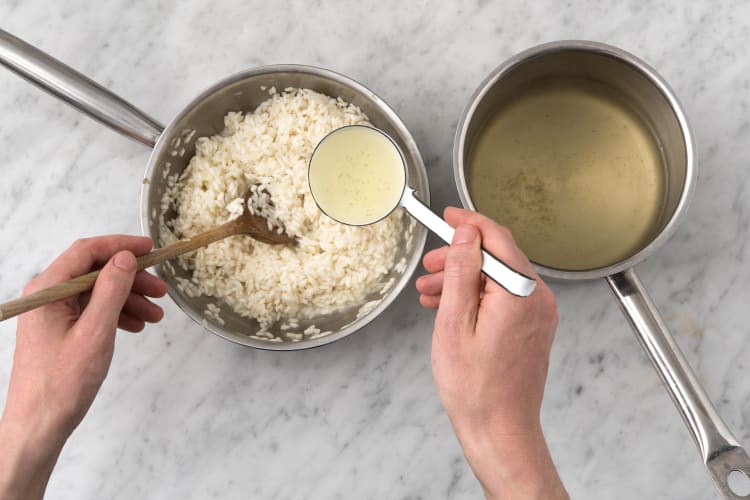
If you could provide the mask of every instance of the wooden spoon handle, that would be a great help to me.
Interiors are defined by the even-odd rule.
[[[92,289],[99,272],[95,271],[58,284],[53,286],[7,302],[0,305],[0,321],[8,319],[22,313],[49,303],[76,295],[86,291]]]
[[[0,304],[0,321],[2,321],[49,303],[73,296],[92,289],[100,271],[97,270],[22,297]],[[137,267],[139,271],[186,253],[190,252],[214,242],[243,232],[246,228],[238,222],[231,221],[225,224],[199,234],[187,240],[181,240],[161,248],[156,249],[137,258]]]
[[[228,237],[240,234],[246,231],[245,227],[239,219],[236,219],[199,234],[189,239],[178,241],[161,248],[155,249],[148,253],[137,258],[137,269],[140,271],[157,264],[161,263]]]

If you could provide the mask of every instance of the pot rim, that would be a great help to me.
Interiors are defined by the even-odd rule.
[[[596,269],[576,271],[564,270],[544,266],[532,261],[535,268],[540,275],[558,280],[592,280],[616,274],[631,268],[652,254],[672,236],[679,222],[683,217],[692,198],[697,178],[697,172],[695,166],[695,147],[692,131],[682,107],[674,92],[664,79],[650,65],[627,51],[604,43],[584,40],[561,40],[538,45],[525,50],[509,58],[494,69],[482,82],[472,95],[462,113],[455,135],[453,153],[454,178],[462,205],[472,210],[476,209],[469,195],[465,177],[463,157],[466,146],[466,135],[472,119],[483,98],[500,80],[514,69],[531,59],[561,52],[589,52],[615,58],[634,68],[648,79],[663,96],[674,113],[682,134],[686,157],[685,179],[678,203],[668,222],[661,230],[646,246],[627,258],[608,266]]]
[[[425,193],[420,193],[428,204],[430,199],[429,186],[425,164],[415,140],[403,122],[392,108],[369,88],[347,76],[321,67],[296,64],[275,64],[256,67],[234,73],[219,81],[200,93],[169,121],[156,142],[147,163],[140,195],[141,223],[141,231],[143,235],[150,236],[150,216],[149,212],[150,184],[155,175],[161,175],[161,165],[156,163],[163,151],[169,148],[170,141],[182,131],[176,129],[184,117],[208,97],[227,86],[250,77],[278,73],[301,73],[329,79],[349,87],[369,100],[387,116],[412,155],[417,159],[416,169]],[[293,342],[289,341],[280,342],[262,341],[232,331],[209,320],[187,302],[172,284],[168,282],[168,294],[174,303],[190,318],[205,329],[216,335],[236,344],[264,350],[277,351],[304,350],[329,344],[341,339],[363,328],[384,312],[398,297],[411,279],[421,259],[427,236],[427,230],[417,224],[414,230],[414,250],[409,258],[399,281],[383,300],[365,315],[355,320],[340,330],[325,336]],[[163,277],[162,265],[156,267],[157,274]]]

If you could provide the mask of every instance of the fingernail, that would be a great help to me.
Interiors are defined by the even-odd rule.
[[[136,271],[136,260],[132,253],[128,252],[121,252],[116,254],[113,260],[113,264],[117,267],[125,271],[132,272]]]
[[[469,225],[459,225],[455,230],[455,231],[452,243],[457,244],[465,244],[474,242],[477,236],[477,230],[473,226]]]

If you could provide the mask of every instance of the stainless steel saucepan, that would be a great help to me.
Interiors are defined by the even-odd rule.
[[[91,80],[9,33],[0,30],[0,64],[114,130],[139,142],[152,149],[144,176],[141,197],[142,230],[158,244],[162,197],[167,187],[167,177],[185,169],[194,153],[196,137],[218,134],[224,127],[223,117],[230,111],[252,111],[269,96],[267,89],[274,87],[280,90],[290,87],[311,89],[333,97],[339,97],[359,107],[369,118],[373,125],[389,134],[398,144],[406,158],[409,177],[422,200],[429,203],[429,191],[425,167],[415,141],[395,112],[373,92],[352,79],[325,69],[298,65],[278,65],[255,68],[229,76],[208,89],[192,101],[164,127],[155,120]],[[299,322],[299,331],[313,325],[321,332],[332,331],[326,336],[283,340],[286,332],[279,328],[271,328],[283,341],[269,341],[250,337],[260,329],[257,321],[237,315],[227,306],[221,307],[222,324],[203,312],[216,300],[208,297],[191,298],[178,288],[178,278],[190,278],[187,273],[175,266],[173,270],[160,266],[156,271],[169,284],[169,295],[187,315],[210,331],[228,340],[251,347],[276,350],[296,350],[327,344],[344,337],[365,326],[387,308],[407,284],[419,263],[428,232],[422,226],[413,225],[402,236],[396,261],[403,259],[405,266],[399,266],[383,279],[393,285],[366,298],[377,303],[367,314],[359,314],[360,304],[336,313]],[[167,220],[174,217],[173,212],[163,214]]]
[[[661,212],[653,236],[624,259],[602,268],[579,270],[556,269],[534,263],[540,274],[553,279],[575,281],[602,278],[606,280],[678,409],[699,449],[704,463],[722,495],[729,499],[750,498],[733,492],[728,481],[731,472],[738,471],[750,476],[750,458],[722,420],[683,355],[635,273],[634,266],[657,250],[671,235],[684,214],[696,180],[694,145],[686,117],[673,92],[659,75],[641,60],[617,48],[598,43],[581,41],[566,41],[546,44],[522,52],[495,69],[479,87],[465,110],[457,131],[454,147],[454,171],[460,197],[464,206],[475,209],[467,184],[467,166],[475,140],[487,120],[502,105],[509,102],[531,84],[548,78],[567,77],[590,79],[610,87],[648,124],[661,151],[666,180]]]

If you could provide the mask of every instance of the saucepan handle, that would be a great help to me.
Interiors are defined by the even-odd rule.
[[[90,79],[22,40],[0,29],[0,63],[18,75],[76,108],[85,114],[118,132],[147,146],[153,148],[163,129],[159,123],[127,102]]]
[[[723,497],[729,499],[749,499],[750,494],[741,495],[733,491],[729,483],[729,477],[733,470],[750,478],[750,458],[723,421],[705,392],[641,283],[634,270],[631,269],[608,277],[607,281],[640,341],[678,409],[699,449],[705,464],[713,480]]]

